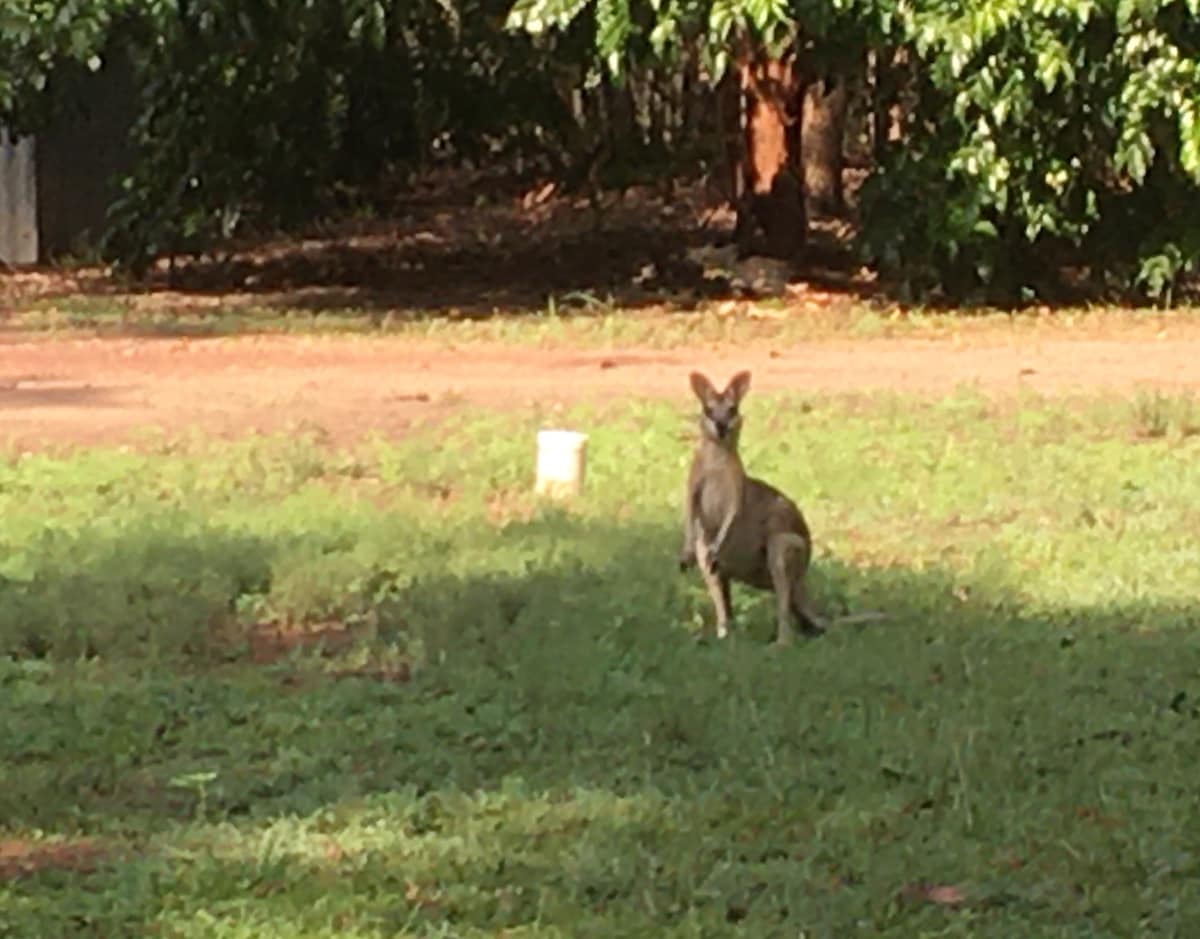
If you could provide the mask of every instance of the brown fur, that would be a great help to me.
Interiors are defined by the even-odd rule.
[[[796,623],[809,635],[820,635],[827,626],[809,607],[805,580],[812,556],[812,540],[806,521],[795,503],[772,485],[747,475],[737,451],[742,420],[738,408],[749,388],[750,373],[740,371],[719,394],[706,377],[694,372],[690,377],[692,388],[701,404],[701,437],[688,475],[680,569],[698,563],[716,610],[716,633],[724,639],[731,624],[730,583],[734,580],[759,589],[773,590],[777,600],[776,644],[785,645],[794,641]],[[863,614],[838,620],[859,622],[880,618],[880,614]]]

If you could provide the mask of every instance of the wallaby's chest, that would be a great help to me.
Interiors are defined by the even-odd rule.
[[[722,525],[730,513],[737,512],[741,505],[740,488],[732,483],[728,486],[720,486],[711,478],[705,478],[700,482],[697,503],[699,521],[707,534],[714,534]]]
[[[703,531],[710,536],[717,532],[730,514],[736,513],[741,509],[744,493],[744,476],[739,465],[730,461],[720,460],[716,461],[699,461],[693,468],[690,490],[693,512]]]

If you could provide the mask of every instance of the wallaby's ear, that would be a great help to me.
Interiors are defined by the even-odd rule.
[[[750,385],[751,375],[749,371],[741,371],[734,376],[730,381],[724,394],[732,396],[734,401],[739,404],[749,389]]]
[[[706,403],[717,395],[715,389],[707,377],[698,372],[692,372],[689,376],[691,387],[695,395],[702,403]]]

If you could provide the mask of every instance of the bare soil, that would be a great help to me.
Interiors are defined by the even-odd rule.
[[[1170,340],[1144,335],[1081,338],[991,337],[975,342],[906,339],[810,341],[775,348],[763,343],[735,348],[618,349],[605,351],[471,344],[460,348],[396,337],[261,336],[209,339],[0,337],[0,440],[25,450],[48,446],[135,443],[152,427],[171,435],[194,429],[225,438],[257,432],[312,430],[338,442],[351,442],[372,431],[398,437],[416,421],[442,418],[465,404],[505,408],[646,396],[685,397],[687,371],[698,367],[722,377],[736,368],[752,369],[756,389],[847,392],[881,390],[939,393],[970,383],[987,393],[1005,395],[1027,389],[1048,394],[1102,390],[1128,392],[1139,386],[1200,389],[1200,334],[1191,329]]]
[[[62,870],[77,873],[88,873],[93,872],[108,853],[102,845],[90,840],[84,840],[49,843],[37,842],[14,838],[0,840],[0,883],[34,875],[45,870]]]

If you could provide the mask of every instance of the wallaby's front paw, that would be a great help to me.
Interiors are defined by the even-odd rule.
[[[678,557],[678,564],[680,572],[685,572],[696,563],[696,555],[694,549],[688,549],[681,551]]]
[[[705,555],[705,565],[708,572],[714,575],[718,573],[719,569],[719,549],[710,545],[706,550]]]

